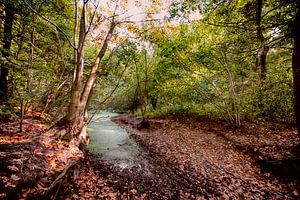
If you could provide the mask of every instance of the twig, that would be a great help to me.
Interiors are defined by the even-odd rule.
[[[92,23],[94,20],[95,15],[97,10],[100,3],[99,1],[98,3],[95,7],[95,11],[94,11],[91,19],[88,27],[86,32],[84,33],[87,34],[88,34],[91,28],[92,24]]]

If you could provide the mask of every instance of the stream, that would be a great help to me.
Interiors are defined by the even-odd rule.
[[[128,133],[116,123],[111,121],[111,117],[118,115],[113,113],[101,113],[94,116],[88,127],[90,138],[89,150],[93,155],[93,166],[95,170],[99,171],[101,175],[105,175],[110,174],[109,178],[115,180],[115,187],[124,192],[130,188],[130,192],[134,191],[138,191],[156,199],[177,199],[181,192],[186,194],[195,193],[198,195],[202,194],[202,190],[198,186],[194,184],[197,179],[192,173],[188,172],[189,176],[185,176],[176,166],[165,161],[162,157],[151,154],[151,152],[139,146],[134,139],[130,138]],[[127,193],[127,199],[131,199],[128,195]]]
[[[110,119],[110,118],[119,114],[113,113],[103,112],[94,116],[91,122],[88,126],[88,129],[90,137],[89,151],[96,155],[100,155],[102,159],[107,161],[114,165],[119,167],[122,169],[136,167],[144,170],[148,167],[148,162],[145,158],[145,153],[140,149],[138,145],[133,139],[129,137],[128,133],[117,124]]]

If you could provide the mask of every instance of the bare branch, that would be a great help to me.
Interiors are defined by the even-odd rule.
[[[71,40],[67,34],[57,25],[53,22],[42,15],[35,10],[24,0],[23,1],[30,10],[43,19],[52,25],[65,36],[68,41],[70,45],[73,49],[77,49],[76,48],[74,44],[72,44]]]
[[[279,37],[275,38],[274,39],[270,41],[265,43],[266,44],[258,45],[260,46],[255,48],[242,51],[239,52],[241,53],[245,53],[259,50],[261,48],[264,46],[268,46],[273,47],[280,42],[288,38],[289,38],[287,34],[285,35],[283,35]]]
[[[281,2],[280,4],[271,9],[265,13],[262,17],[263,18],[269,14],[270,13],[274,11],[275,10],[279,9],[282,5]]]
[[[111,15],[112,16],[104,17],[104,19],[100,21],[98,21],[102,23],[103,22],[106,20],[110,20],[109,19],[117,17],[122,15],[126,13],[127,12],[123,12],[123,13]]]
[[[92,23],[94,20],[95,15],[97,10],[100,3],[99,1],[97,5],[93,5],[95,6],[95,10],[90,21],[89,25],[85,34],[88,34],[89,30],[90,31],[92,24]]]
[[[104,66],[105,67],[107,68],[109,63],[110,63],[111,59],[113,55],[116,51],[116,50],[120,49],[119,48],[122,44],[121,42],[120,44],[114,47],[110,53],[108,57],[108,59]]]

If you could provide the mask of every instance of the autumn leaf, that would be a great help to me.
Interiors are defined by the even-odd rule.
[[[18,168],[14,165],[10,166],[8,166],[8,170],[9,169],[13,171],[19,171],[19,168]]]
[[[16,181],[20,180],[20,177],[19,177],[14,174],[12,174],[11,177],[12,180]]]

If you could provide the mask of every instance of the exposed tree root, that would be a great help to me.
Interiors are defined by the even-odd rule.
[[[42,196],[46,199],[56,199],[56,195],[58,194],[60,187],[65,179],[66,179],[69,174],[69,173],[73,168],[81,159],[79,158],[75,158],[75,160],[71,161],[64,169],[55,180],[56,181],[53,181],[47,190]]]

